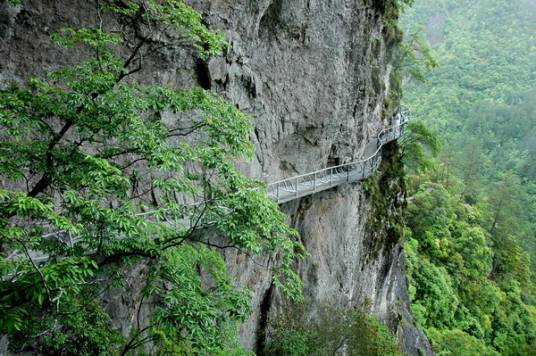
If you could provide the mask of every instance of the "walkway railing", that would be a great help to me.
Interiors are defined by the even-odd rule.
[[[372,175],[380,165],[382,157],[381,153],[383,145],[397,139],[403,134],[405,125],[408,120],[407,114],[399,114],[400,122],[381,131],[373,141],[368,144],[377,146],[374,152],[371,156],[364,159],[322,169],[312,172],[292,177],[268,184],[268,195],[280,204],[287,202],[325,190],[343,184],[362,180]]]
[[[339,185],[362,180],[372,175],[380,165],[382,157],[381,152],[383,145],[399,138],[404,133],[404,127],[407,122],[408,115],[404,114],[400,114],[398,123],[381,131],[372,142],[366,145],[365,152],[375,149],[374,153],[369,157],[364,159],[319,170],[305,174],[285,179],[268,184],[268,195],[280,204],[287,202],[325,190]],[[70,246],[79,243],[81,237],[75,236],[71,236],[71,234],[63,231],[58,231],[43,236],[43,238],[55,237]],[[41,251],[29,251],[27,256],[31,259],[33,263],[41,263],[46,262],[49,258],[48,254]],[[7,258],[11,260],[18,258],[24,255],[21,251],[13,251]],[[155,212],[144,212],[136,215],[150,215]],[[202,203],[200,203],[190,205],[197,205]]]

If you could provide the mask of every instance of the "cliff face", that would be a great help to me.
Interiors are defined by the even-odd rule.
[[[215,90],[257,119],[252,139],[257,146],[255,160],[239,164],[248,175],[270,182],[360,158],[367,142],[390,122],[393,93],[393,40],[385,34],[382,1],[352,0],[196,0],[189,3],[205,14],[209,27],[223,29],[231,45],[225,57],[202,61],[187,50],[163,50],[154,61],[139,74],[138,79],[146,82],[157,81],[180,87],[198,85]],[[427,353],[431,352],[427,340],[412,324],[409,312],[400,229],[392,226],[401,224],[402,186],[396,173],[399,168],[396,143],[385,148],[384,159],[378,178],[368,183],[370,187],[365,191],[363,184],[352,184],[311,196],[283,205],[291,224],[298,229],[309,256],[299,264],[298,268],[304,280],[308,315],[314,316],[319,306],[324,304],[340,307],[370,303],[373,312],[398,332],[407,353],[417,354],[420,347]],[[72,0],[64,1],[25,1],[23,7],[0,6],[0,84],[23,79],[77,59],[66,56],[47,39],[50,33],[66,25],[74,26],[97,22],[95,7],[88,2]],[[243,343],[253,350],[261,344],[267,321],[285,307],[284,299],[271,286],[271,275],[266,267],[268,259],[253,259],[229,250],[225,256],[231,272],[238,284],[249,286],[253,293],[253,314],[240,330]],[[126,330],[133,319],[124,296],[111,296],[117,324]]]
[[[211,85],[256,118],[255,142],[257,146],[257,160],[244,168],[251,174],[270,182],[359,158],[367,141],[389,122],[390,113],[386,101],[392,94],[393,49],[384,30],[384,20],[381,10],[365,1],[272,0],[258,1],[252,6],[250,1],[221,1],[199,2],[195,5],[209,15],[210,24],[225,30],[232,43],[232,49],[227,57],[210,61],[207,67]],[[411,318],[408,312],[403,253],[399,241],[401,231],[387,231],[388,221],[400,224],[400,186],[393,166],[397,166],[396,146],[386,151],[379,184],[381,190],[376,197],[365,193],[361,184],[355,184],[295,201],[284,205],[292,225],[298,229],[310,256],[298,266],[305,283],[308,314],[314,315],[320,305],[344,307],[370,302],[375,313],[399,332],[408,353],[417,353],[417,349],[430,350],[426,339],[408,323]],[[245,344],[252,347],[260,342],[265,321],[275,314],[283,305],[282,298],[270,289],[271,276],[263,268],[241,256],[229,255],[228,260],[233,273],[254,291],[254,313],[243,329],[242,336]],[[375,209],[373,198],[390,202],[379,209]]]

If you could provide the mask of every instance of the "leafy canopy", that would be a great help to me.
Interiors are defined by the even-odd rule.
[[[0,192],[0,332],[9,335],[12,350],[70,354],[124,354],[141,349],[149,342],[162,353],[187,354],[214,354],[239,351],[235,327],[249,314],[248,291],[231,285],[219,249],[234,248],[249,255],[274,254],[279,262],[274,265],[274,280],[292,300],[301,299],[301,282],[292,268],[293,260],[302,254],[302,247],[277,205],[265,193],[265,184],[242,175],[232,162],[240,158],[251,158],[254,149],[249,139],[253,120],[212,92],[200,89],[180,90],[157,84],[139,84],[134,74],[143,70],[145,58],[161,46],[193,46],[203,57],[220,54],[225,47],[223,34],[206,28],[200,14],[180,0],[154,1],[130,1],[98,0],[98,10],[134,28],[131,34],[121,34],[103,27],[64,28],[52,36],[53,41],[68,51],[83,47],[91,54],[83,61],[28,81],[26,85],[14,85],[0,89],[0,175],[5,183]],[[101,297],[118,289],[131,294],[137,318],[127,336],[112,326],[110,313]],[[148,321],[141,320],[140,312],[147,304],[155,307]],[[125,42],[136,43],[125,56]]]
[[[433,342],[435,350],[440,354],[481,354],[526,355],[534,353],[536,332],[534,314],[536,237],[535,140],[535,71],[534,32],[534,4],[524,0],[508,2],[496,0],[422,0],[406,11],[400,22],[407,33],[417,32],[422,28],[442,66],[427,73],[425,83],[408,78],[404,90],[404,103],[413,113],[412,117],[422,121],[437,133],[442,149],[437,157],[425,156],[428,161],[426,169],[416,169],[411,160],[407,162],[409,177],[407,262],[413,312]]]

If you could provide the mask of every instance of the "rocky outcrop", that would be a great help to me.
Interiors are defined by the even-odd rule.
[[[383,1],[355,0],[194,0],[188,2],[204,14],[208,25],[223,30],[230,43],[226,56],[203,61],[186,49],[161,50],[154,61],[138,74],[138,79],[147,82],[156,81],[179,87],[198,85],[215,90],[256,118],[253,140],[257,147],[254,161],[240,163],[241,169],[251,176],[272,181],[360,158],[367,142],[390,122],[394,83],[394,46],[384,27]],[[343,307],[369,302],[374,313],[396,330],[407,353],[418,354],[418,349],[431,353],[428,341],[413,325],[408,304],[400,231],[388,227],[388,220],[400,224],[401,194],[399,178],[396,174],[397,149],[395,144],[385,151],[385,159],[376,183],[380,193],[374,196],[365,190],[363,184],[351,184],[286,204],[282,207],[288,214],[290,223],[298,229],[309,256],[297,266],[304,280],[308,314],[314,316],[317,306],[324,304]],[[18,7],[0,4],[0,84],[23,79],[77,60],[76,56],[68,57],[48,41],[49,34],[61,27],[95,23],[98,19],[95,7],[91,2],[72,0],[31,0]],[[272,316],[286,306],[284,300],[272,285],[267,259],[256,260],[228,250],[225,257],[237,284],[248,286],[253,291],[253,313],[240,331],[244,345],[253,350],[262,343],[263,331]],[[132,320],[127,308],[117,307],[116,323],[123,327]],[[114,298],[116,304],[123,304],[122,298]],[[374,199],[383,199],[383,204],[375,204]]]
[[[257,161],[247,166],[248,173],[268,181],[272,181],[359,158],[367,141],[389,122],[390,113],[386,109],[385,98],[390,96],[393,66],[393,48],[389,47],[381,11],[367,2],[291,0],[259,1],[253,7],[249,1],[236,2],[230,12],[228,1],[201,2],[197,4],[207,15],[212,24],[225,30],[233,46],[227,57],[210,61],[207,67],[212,86],[256,118]],[[373,223],[370,214],[385,215],[385,219],[402,219],[387,207],[386,211],[373,211],[372,203],[360,184],[354,184],[283,205],[292,223],[299,231],[310,256],[298,266],[304,280],[308,311],[313,316],[318,306],[327,304],[342,307],[370,302],[375,313],[398,331],[407,353],[417,354],[417,348],[429,353],[429,346],[425,337],[412,326],[409,312],[400,232],[390,244],[384,226]],[[271,278],[263,267],[240,256],[233,255],[227,257],[232,270],[240,281],[254,288],[254,314],[243,328],[242,336],[245,344],[254,348],[268,317],[284,304],[281,298],[270,286]],[[386,161],[381,169],[386,185],[397,183],[398,177],[392,173],[392,160],[397,158],[394,148],[386,153]],[[396,201],[400,192],[395,190],[390,196],[380,196],[375,198]],[[380,243],[370,244],[373,238],[379,239]]]

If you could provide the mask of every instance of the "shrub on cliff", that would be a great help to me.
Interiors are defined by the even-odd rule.
[[[401,355],[396,339],[389,329],[366,311],[359,308],[351,308],[343,309],[324,306],[312,320],[306,320],[304,314],[297,308],[273,321],[268,333],[264,353],[270,355],[290,355],[294,356],[327,355],[333,355],[343,351],[348,355],[363,356],[389,356]]]

